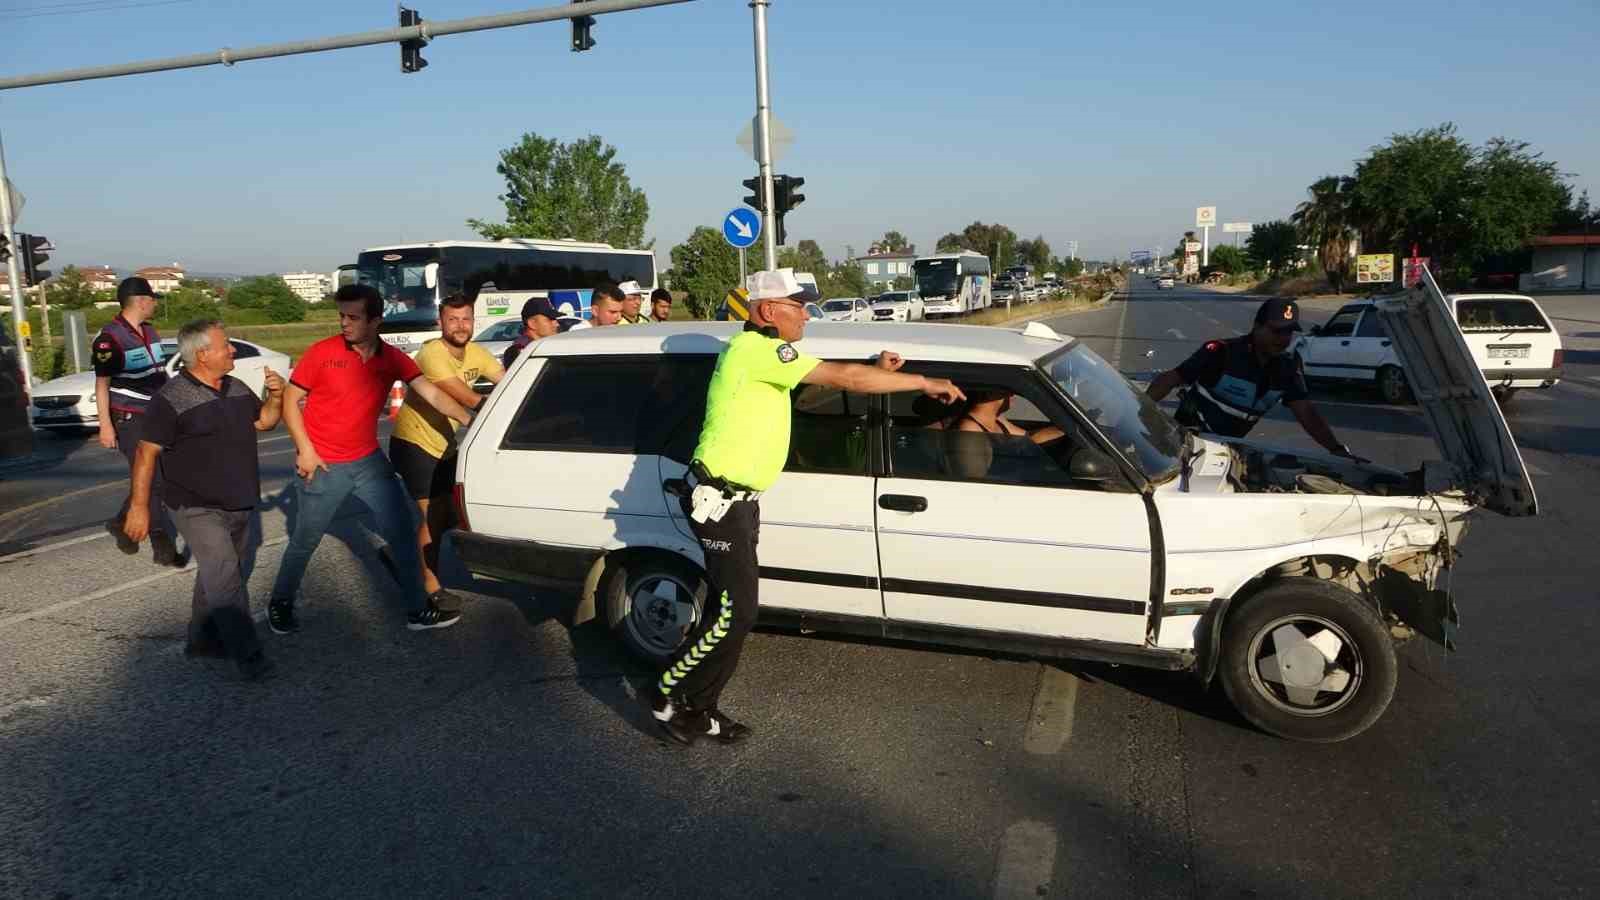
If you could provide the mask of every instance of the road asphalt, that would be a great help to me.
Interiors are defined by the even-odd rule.
[[[596,627],[563,624],[570,598],[452,575],[470,602],[457,628],[421,634],[405,631],[392,580],[356,517],[345,517],[317,553],[306,582],[301,635],[263,637],[281,672],[267,684],[237,683],[223,664],[185,660],[181,651],[193,575],[119,554],[97,526],[120,502],[119,457],[90,443],[46,440],[44,460],[0,475],[0,897],[205,896],[587,896],[1158,897],[1579,896],[1593,891],[1600,760],[1591,705],[1600,671],[1585,636],[1597,621],[1594,496],[1600,495],[1600,297],[1546,301],[1568,344],[1569,379],[1558,388],[1518,396],[1509,416],[1541,496],[1542,516],[1518,521],[1483,514],[1468,534],[1452,581],[1464,624],[1456,654],[1418,640],[1403,647],[1400,685],[1388,714],[1367,733],[1335,746],[1292,744],[1252,730],[1219,695],[1180,675],[767,631],[754,634],[724,704],[757,730],[745,746],[681,749],[661,743],[631,698],[650,674]],[[1206,339],[1243,331],[1260,299],[1191,288],[1157,292],[1143,280],[1104,306],[1050,321],[1134,374],[1173,366]],[[1377,461],[1409,468],[1434,454],[1415,408],[1385,406],[1360,391],[1317,391],[1316,400],[1343,439]],[[266,496],[250,587],[259,606],[277,568],[292,502],[289,444],[281,431],[262,440]],[[1291,418],[1274,415],[1255,434],[1310,446]],[[1309,322],[1331,314],[1337,304],[1307,304]]]

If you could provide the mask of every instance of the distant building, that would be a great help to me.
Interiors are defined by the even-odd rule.
[[[154,266],[142,268],[136,271],[133,275],[146,279],[156,293],[164,293],[176,290],[186,278],[186,272],[177,262],[169,266]]]
[[[82,276],[86,287],[92,291],[115,291],[120,280],[114,270],[105,266],[85,266],[78,269]]]
[[[289,287],[295,293],[308,303],[318,303],[332,290],[330,276],[324,273],[306,272],[284,273],[279,276]]]
[[[912,265],[917,256],[914,246],[902,251],[884,251],[874,244],[865,255],[850,261],[861,268],[869,283],[874,289],[889,290],[898,277],[912,277]]]
[[[1587,291],[1600,287],[1600,234],[1594,235],[1572,234],[1533,237],[1529,242],[1531,250],[1531,272],[1521,274],[1520,289],[1526,291],[1558,290]]]

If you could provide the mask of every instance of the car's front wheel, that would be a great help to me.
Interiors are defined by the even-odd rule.
[[[679,557],[664,552],[636,551],[617,554],[607,562],[607,573],[599,591],[606,622],[612,632],[630,652],[652,665],[663,666],[670,661],[686,638],[696,628],[704,601],[704,578],[700,571]]]
[[[1393,696],[1399,674],[1394,643],[1378,612],[1360,597],[1342,587],[1314,578],[1287,578],[1267,586],[1229,611],[1223,630],[1219,672],[1225,693],[1238,711],[1253,724],[1270,733],[1293,740],[1328,743],[1344,740],[1364,731],[1382,716]]]
[[[1397,366],[1389,365],[1381,367],[1376,374],[1376,385],[1379,393],[1384,402],[1391,404],[1399,404],[1405,402],[1408,396],[1408,389],[1403,371]]]

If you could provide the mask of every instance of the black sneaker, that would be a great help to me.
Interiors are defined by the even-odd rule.
[[[159,566],[164,566],[181,568],[184,563],[179,554],[175,543],[172,537],[161,531],[152,531],[149,536],[152,548],[154,562]]]
[[[415,631],[446,628],[456,624],[459,620],[461,615],[459,611],[441,609],[430,600],[422,611],[408,614],[407,619],[407,628]]]
[[[269,601],[268,608],[267,621],[270,629],[276,634],[283,635],[294,633],[301,629],[294,609],[292,600],[285,598],[273,598]]]
[[[123,532],[123,523],[116,519],[105,521],[104,527],[115,540],[117,548],[123,553],[127,555],[137,554],[139,548],[138,543],[132,540]]]
[[[706,730],[704,735],[725,744],[737,743],[747,738],[751,733],[751,729],[747,726],[733,720],[720,711],[713,709],[705,715]]]
[[[250,656],[239,661],[238,668],[241,678],[246,681],[259,681],[270,677],[276,672],[276,665],[259,650]]]
[[[442,588],[429,595],[426,599],[429,605],[445,611],[456,612],[460,611],[463,605],[462,598],[446,589]]]
[[[674,741],[685,746],[692,746],[705,731],[704,724],[696,724],[699,715],[680,701],[676,703],[653,686],[640,691],[639,698],[659,727]]]

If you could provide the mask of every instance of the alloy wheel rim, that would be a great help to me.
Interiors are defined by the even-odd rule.
[[[668,654],[676,650],[695,626],[698,618],[693,588],[680,579],[669,574],[651,574],[633,583],[629,598],[629,610],[624,622],[638,645],[660,654]]]
[[[1359,692],[1364,678],[1364,663],[1359,646],[1347,630],[1327,618],[1309,614],[1293,614],[1277,618],[1258,630],[1250,643],[1248,654],[1251,687],[1272,706],[1293,715],[1310,718],[1328,716],[1347,706]]]

